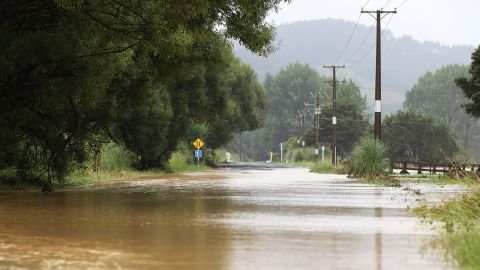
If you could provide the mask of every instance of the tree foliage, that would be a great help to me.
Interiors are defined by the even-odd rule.
[[[464,105],[466,112],[472,115],[477,118],[480,117],[480,46],[472,53],[472,62],[470,67],[469,72],[471,76],[470,78],[465,77],[461,77],[456,80],[457,85],[462,89],[464,94],[470,101]]]
[[[463,111],[461,106],[466,100],[460,88],[455,83],[455,79],[459,77],[468,75],[467,67],[459,65],[448,65],[436,70],[434,73],[428,72],[420,78],[413,88],[406,93],[406,98],[404,105],[405,109],[410,110],[414,110],[420,113],[428,114],[440,120],[444,121],[449,128],[454,129],[458,128],[469,118]]]
[[[71,163],[85,161],[89,144],[100,144],[112,139],[136,153],[141,167],[161,166],[179,140],[185,136],[194,119],[206,124],[212,134],[224,128],[224,118],[229,124],[217,144],[224,143],[231,136],[229,132],[257,127],[261,123],[258,119],[263,103],[261,90],[252,71],[232,58],[230,40],[236,40],[255,53],[264,55],[272,51],[273,27],[264,21],[268,12],[278,6],[281,0],[247,1],[163,1],[143,0],[127,1],[97,0],[89,1],[55,0],[6,0],[0,4],[0,109],[0,123],[2,127],[0,134],[0,166],[20,164],[21,160],[28,159],[32,149],[40,148],[48,175],[61,179],[66,174]],[[244,93],[237,87],[251,87]],[[252,112],[243,118],[238,113]],[[220,74],[212,72],[224,69],[228,70]],[[198,113],[209,117],[194,117]],[[235,93],[237,98],[228,98]],[[245,120],[236,122],[233,118]]]
[[[469,101],[455,82],[456,78],[463,77],[469,77],[467,66],[457,65],[449,65],[441,68],[433,73],[429,72],[422,76],[417,83],[411,90],[407,92],[404,104],[404,108],[408,110],[413,110],[420,113],[430,115],[436,119],[444,122],[447,126],[455,135],[457,143],[461,146],[471,159],[476,158],[480,146],[480,142],[476,138],[480,133],[480,127],[477,119],[466,113],[462,106]]]
[[[362,96],[359,88],[352,80],[337,85],[337,94],[336,115],[337,119],[336,136],[337,153],[341,156],[346,157],[350,156],[354,146],[366,134],[369,124],[366,112],[367,106],[366,96]],[[320,120],[320,140],[323,146],[332,144],[332,123],[333,111],[332,96],[333,94],[331,85],[322,85],[321,95],[324,97],[321,103],[323,108]],[[309,145],[314,145],[315,141],[315,129],[311,127],[305,136],[305,142]]]
[[[264,84],[268,101],[265,117],[265,126],[261,130],[242,136],[246,148],[243,152],[248,152],[255,157],[263,158],[268,151],[276,151],[280,142],[285,142],[289,137],[294,136],[304,137],[307,145],[313,145],[315,141],[314,118],[314,98],[316,94],[320,93],[320,104],[322,109],[320,139],[321,143],[328,148],[332,141],[331,123],[332,119],[332,86],[326,82],[328,78],[320,76],[317,71],[305,64],[293,63],[282,69],[276,75],[267,75]],[[337,87],[337,141],[338,153],[346,158],[352,149],[354,143],[365,133],[368,126],[367,116],[365,112],[367,105],[366,97],[361,95],[358,87],[352,80],[345,83],[339,83]],[[305,117],[303,121],[299,116],[299,112]],[[299,126],[302,121],[304,126]]]
[[[312,94],[320,91],[322,84],[322,79],[316,71],[307,65],[296,63],[289,65],[281,70],[275,76],[271,75],[267,75],[264,84],[269,100],[266,113],[266,122],[263,136],[266,149],[272,149],[281,142],[286,140],[292,134],[291,130],[295,125],[296,118],[298,111],[303,110],[306,102],[309,103],[312,99]]]
[[[402,161],[439,162],[453,161],[454,156],[458,151],[458,147],[449,129],[444,123],[434,119],[430,116],[412,111],[400,111],[394,114],[390,115],[385,118],[382,124],[383,135],[382,139],[387,147],[387,153],[390,160]]]

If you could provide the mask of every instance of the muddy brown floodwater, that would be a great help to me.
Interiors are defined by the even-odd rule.
[[[453,196],[460,191],[454,188],[437,188],[427,185],[421,187],[423,195],[397,188],[382,188],[354,182],[344,176],[313,174],[302,168],[251,168],[222,169],[193,174],[165,176],[161,179],[150,179],[116,182],[108,184],[62,190],[49,194],[34,192],[0,193],[0,269],[245,269],[450,269],[439,252],[428,247],[435,232],[419,222],[407,209],[423,200],[434,201]]]

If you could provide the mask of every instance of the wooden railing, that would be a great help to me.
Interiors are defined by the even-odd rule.
[[[420,175],[423,172],[435,173],[439,172],[444,173],[452,170],[467,171],[476,172],[480,172],[480,164],[470,164],[448,163],[431,163],[423,162],[401,161],[390,161],[390,167],[392,171],[395,169],[401,169],[400,174],[408,174],[409,170],[413,171],[417,171]]]

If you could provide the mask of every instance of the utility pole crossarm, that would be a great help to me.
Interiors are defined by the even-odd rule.
[[[366,11],[362,10],[361,13],[374,13],[376,14],[378,12],[384,14],[389,14],[391,13],[396,14],[397,12],[396,10],[392,11],[377,10],[375,11]]]
[[[395,14],[397,13],[396,9],[393,11],[386,11],[382,10],[370,11],[366,11],[362,10],[361,13],[367,14],[371,15],[374,19],[378,19],[380,20],[382,19],[389,14]],[[377,14],[377,17],[375,17],[371,14]],[[382,18],[381,14],[384,14]]]
[[[322,67],[327,68],[331,68],[329,69],[338,68],[345,68],[345,65],[325,65]]]

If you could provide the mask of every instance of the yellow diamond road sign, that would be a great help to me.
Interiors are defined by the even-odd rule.
[[[193,141],[193,146],[194,144],[195,148],[199,149],[202,148],[203,144],[204,146],[204,143],[200,138],[196,138],[198,139],[194,142]]]

